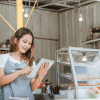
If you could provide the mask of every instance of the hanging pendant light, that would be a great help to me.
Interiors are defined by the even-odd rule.
[[[83,21],[82,14],[81,12],[79,15],[79,21]]]
[[[83,21],[82,15],[81,11],[80,0],[79,1],[79,21]]]
[[[24,17],[28,17],[28,9],[25,9],[25,12]]]

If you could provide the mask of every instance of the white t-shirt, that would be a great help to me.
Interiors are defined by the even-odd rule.
[[[6,61],[8,60],[8,56],[10,61],[12,61],[13,63],[17,63],[20,64],[24,62],[23,60],[21,62],[19,60],[15,60],[13,57],[10,56],[10,54],[8,53],[7,54],[0,54],[0,67],[5,68]],[[33,61],[33,66],[32,66],[34,68],[36,67],[36,63]],[[10,56],[10,57],[9,56]]]

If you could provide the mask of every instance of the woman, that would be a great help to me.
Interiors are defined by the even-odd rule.
[[[34,95],[33,97],[32,91],[33,91],[37,88],[44,77],[46,75],[49,64],[47,62],[45,65],[43,64],[40,69],[39,72],[37,79],[29,79],[26,77],[36,65],[35,64],[33,55],[34,51],[34,37],[32,33],[29,29],[25,28],[20,28],[20,29],[16,31],[16,32],[12,38],[12,40],[10,46],[10,53],[6,54],[1,54],[0,57],[0,86],[2,86],[2,90],[3,90],[2,94],[3,100],[9,100],[9,97],[18,97],[25,98],[29,97],[29,100],[34,100]]]

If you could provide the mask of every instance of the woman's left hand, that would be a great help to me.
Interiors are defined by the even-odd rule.
[[[47,73],[47,71],[49,67],[49,63],[46,62],[46,64],[42,64],[42,65],[39,71],[39,75],[38,75],[41,80],[42,80]]]

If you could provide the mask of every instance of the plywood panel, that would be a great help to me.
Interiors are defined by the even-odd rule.
[[[100,2],[96,2],[94,8],[95,6],[95,11],[96,9],[95,13],[96,12],[94,17],[96,20],[96,22],[95,25],[96,23],[95,27],[96,27],[100,26],[100,18],[99,20],[100,16],[100,9],[99,11],[100,7]]]
[[[82,9],[83,18],[82,31],[82,38],[83,40],[81,41],[86,40],[87,36],[88,34],[89,36],[89,31],[88,31],[90,26],[89,25],[89,17],[88,8],[90,7],[87,6]],[[83,47],[87,47],[87,43],[86,45],[82,45]]]
[[[50,41],[50,59],[55,60],[55,55],[54,57],[55,54],[56,49],[57,51],[57,42],[55,41]],[[51,68],[51,76],[50,74],[52,85],[55,86],[56,84],[56,68],[55,63]]]
[[[0,25],[0,36],[1,37],[3,32],[2,31],[4,30],[1,30],[2,29],[2,25]],[[2,11],[1,8],[2,10],[2,5],[0,3],[0,13],[2,16]],[[3,21],[0,16],[0,23],[3,23]],[[0,40],[0,45],[2,42],[2,37]]]
[[[84,19],[82,20],[84,20],[82,26],[82,32],[83,30],[82,39],[85,40],[86,40],[87,36],[91,35],[90,34],[89,30],[91,27],[92,25],[93,27],[93,20],[92,22],[93,18],[93,14],[91,13],[93,13],[93,9],[92,5],[89,5],[83,8],[84,11],[83,14]],[[84,47],[87,48],[91,48],[91,44],[90,44],[81,45]]]
[[[42,51],[43,49],[43,58],[45,58],[49,59],[50,57],[50,40],[42,40],[42,44],[43,48]],[[49,79],[47,80],[51,81],[51,70],[52,69],[48,70],[48,72],[46,76],[45,76],[43,80]]]
[[[100,18],[99,20],[100,16],[100,10],[99,12],[100,6],[100,2],[96,2],[93,6],[94,10],[93,8],[93,26],[96,27],[100,26]],[[98,44],[98,45],[100,49],[100,41]]]
[[[46,11],[42,11],[41,9],[41,17],[40,24],[41,24],[40,28],[41,32],[40,32],[42,36],[42,38],[49,38],[50,36],[50,30],[49,26],[50,26],[49,13],[51,12]]]
[[[5,24],[7,23],[3,22],[3,28],[2,26],[3,30],[3,34],[2,32],[3,37],[3,41],[4,43],[6,39],[5,34]],[[3,15],[5,19],[5,5],[2,5],[2,17]]]
[[[36,63],[36,64],[40,61],[43,56],[43,51],[42,40],[40,39],[35,39],[34,43],[35,41],[35,48],[34,55]]]
[[[75,16],[74,25],[75,29],[74,27],[75,36],[75,40],[76,40],[75,42],[75,46],[78,47],[80,46],[79,41],[80,41],[79,38],[80,37],[79,30],[79,22],[78,18],[79,20],[79,15],[78,10],[79,9],[75,8]]]
[[[69,46],[73,46],[73,41],[72,28],[72,24],[75,24],[73,23],[72,22],[72,10],[69,10],[68,13],[68,30],[69,38],[67,38],[69,41]]]
[[[60,35],[59,40],[60,38],[60,48],[62,48],[62,37],[63,39],[62,34],[62,11],[59,15],[59,19],[60,27]]]
[[[2,23],[2,25],[0,25],[0,37],[1,35],[0,43],[5,42],[4,39],[5,41],[5,32],[4,27],[5,23],[3,19],[2,20],[0,16],[0,23]],[[4,18],[5,16],[5,11],[4,13],[5,8],[4,10],[4,5],[0,5],[0,13]]]
[[[58,18],[57,20],[58,15],[57,17],[57,12],[53,13],[55,12],[49,12],[50,22],[49,20],[50,24],[50,38],[54,39],[58,39],[58,23],[57,25],[58,22]]]
[[[40,10],[34,9],[33,13],[32,14],[32,20],[31,18],[32,26],[32,30],[35,37],[41,37],[43,35],[41,34],[40,33]]]
[[[54,12],[52,13],[55,13],[55,23],[56,27],[55,25],[56,32],[56,36],[55,39],[59,39],[59,35],[60,33],[59,30],[60,32],[59,28],[60,24],[59,26],[60,22],[59,24],[59,13],[57,11],[56,13]]]
[[[5,18],[8,22],[9,20],[9,6],[7,4],[5,7]],[[6,23],[5,25],[5,38],[8,39],[9,39],[9,27]]]
[[[68,36],[69,38],[68,29],[68,12],[65,12],[65,17],[66,15],[65,22],[65,31],[66,29],[65,33],[66,31],[66,37],[65,35],[66,39],[66,47],[69,47],[69,40]]]
[[[16,7],[14,6],[9,6],[9,24],[16,30],[17,30],[17,26],[16,21],[17,23],[16,12]],[[11,38],[14,34],[14,32],[9,26],[9,36],[10,40]]]
[[[74,16],[75,14],[73,9],[71,13],[72,13],[72,38],[73,42],[72,46],[75,47],[75,38],[74,25],[74,20],[75,20]]]
[[[63,12],[62,17],[62,38],[63,44],[62,42],[62,47],[66,47],[66,31],[65,33],[66,29],[65,31],[66,28],[65,23],[65,19],[66,15],[65,17],[65,12]]]

